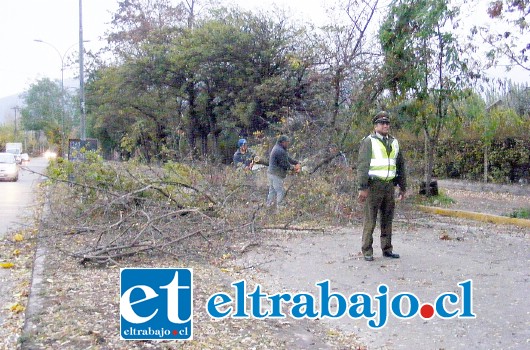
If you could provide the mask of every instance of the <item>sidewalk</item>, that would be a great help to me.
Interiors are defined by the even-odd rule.
[[[524,185],[514,184],[510,185],[504,184],[486,184],[478,182],[461,181],[453,180],[438,180],[438,184],[441,191],[457,202],[447,208],[452,209],[504,216],[509,216],[514,212],[523,209],[530,210],[530,185]]]
[[[444,179],[438,181],[439,186],[451,189],[467,190],[475,192],[482,192],[503,193],[515,195],[520,196],[530,196],[530,184],[498,184],[478,182],[477,181],[459,180]]]

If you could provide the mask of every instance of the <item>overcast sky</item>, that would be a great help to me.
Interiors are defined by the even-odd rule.
[[[1,0],[0,5],[0,43],[1,47],[0,64],[0,97],[20,93],[27,89],[30,83],[42,78],[61,79],[61,55],[78,52],[79,32],[79,0]],[[108,11],[116,8],[116,0],[84,0],[83,5],[83,38],[92,42],[84,44],[90,49],[90,45],[98,45],[98,37],[102,35],[104,30],[104,24],[109,22],[111,17]],[[65,70],[65,79],[73,77],[76,69]],[[58,52],[51,46],[33,41],[39,39],[48,42],[56,48]]]
[[[79,34],[79,0],[0,0],[0,97],[21,93],[28,88],[30,84],[41,78],[48,77],[54,80],[61,80],[61,56],[65,56],[65,64],[69,55],[77,55]],[[96,50],[106,44],[100,40],[111,18],[111,13],[117,9],[117,0],[83,0],[83,39],[91,41],[84,44],[87,49]],[[335,0],[233,0],[228,2],[235,3],[247,8],[266,7],[273,3],[286,8],[295,15],[312,22],[325,21],[324,5],[335,4]],[[65,81],[78,75],[79,68],[75,66],[66,69],[64,73]],[[35,38],[45,41],[52,45],[35,42]],[[527,72],[523,77],[530,82],[530,77]]]
[[[0,0],[0,43],[1,47],[0,62],[0,97],[21,93],[37,80],[46,77],[59,81],[61,77],[61,56],[65,56],[65,66],[69,56],[78,54],[79,29],[79,0]],[[87,49],[95,50],[105,45],[100,39],[112,17],[111,13],[117,9],[118,0],[83,0],[83,39],[91,41],[84,44]],[[282,5],[294,8],[296,12],[318,14],[324,1],[320,0],[239,0],[230,2],[249,7],[256,6],[261,7],[266,6],[274,2]],[[65,69],[64,76],[66,80],[78,75],[78,65]],[[46,41],[51,45],[35,42],[35,39]]]

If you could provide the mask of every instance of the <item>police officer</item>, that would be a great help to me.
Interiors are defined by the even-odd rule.
[[[366,261],[373,261],[373,234],[376,224],[378,212],[381,213],[380,221],[381,225],[381,246],[384,257],[399,258],[399,254],[394,252],[391,240],[392,236],[392,223],[395,205],[394,192],[394,186],[398,185],[400,189],[399,200],[403,200],[406,190],[405,166],[403,156],[400,150],[398,140],[389,134],[390,120],[388,112],[382,111],[373,117],[374,132],[361,141],[358,158],[358,175],[359,187],[358,198],[359,202],[364,203],[364,223],[362,241],[362,252]]]

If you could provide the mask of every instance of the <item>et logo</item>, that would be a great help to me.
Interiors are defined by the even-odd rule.
[[[123,340],[191,340],[193,335],[192,329],[193,315],[193,307],[192,270],[184,268],[122,268],[120,272],[120,335]]]

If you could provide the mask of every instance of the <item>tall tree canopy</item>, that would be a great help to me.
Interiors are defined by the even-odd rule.
[[[230,130],[237,134],[247,134],[264,129],[282,119],[285,108],[296,108],[305,92],[304,83],[305,65],[299,62],[297,50],[300,33],[280,18],[275,22],[266,16],[235,10],[225,10],[214,13],[209,19],[197,20],[192,28],[177,25],[179,21],[167,21],[169,25],[160,24],[149,26],[144,23],[148,16],[140,16],[137,12],[142,8],[134,7],[134,17],[120,18],[134,34],[134,40],[120,30],[120,36],[113,36],[122,61],[114,67],[103,67],[94,74],[88,89],[91,100],[93,123],[97,136],[104,139],[104,144],[113,147],[122,144],[122,139],[127,140],[127,144],[141,146],[146,157],[164,157],[164,149],[176,138],[184,137],[191,148],[204,155],[217,154],[219,150],[219,139],[223,131]],[[112,119],[116,119],[111,133],[103,127]],[[138,32],[139,27],[146,27],[151,29]],[[124,118],[131,121],[125,124],[119,121]]]
[[[380,38],[385,57],[386,79],[389,88],[396,99],[406,102],[406,112],[413,117],[413,125],[420,127],[424,134],[426,142],[425,164],[424,171],[426,183],[430,183],[434,159],[434,150],[441,133],[455,112],[451,107],[454,100],[465,85],[467,69],[466,62],[461,59],[458,43],[451,31],[452,27],[451,23],[459,11],[449,8],[446,0],[397,0],[392,2],[390,12],[380,30]]]
[[[530,46],[530,26],[528,18],[530,14],[530,1],[526,0],[498,0],[490,2],[486,11],[495,24],[490,26],[483,26],[481,29],[484,34],[485,41],[493,47],[488,53],[488,57],[493,65],[498,60],[499,56],[507,57],[513,65],[516,65],[530,72],[530,62],[529,58]]]
[[[44,78],[31,85],[27,91],[22,95],[25,102],[25,107],[21,109],[22,119],[22,124],[25,130],[44,131],[47,137],[49,142],[53,144],[62,145],[62,135],[66,139],[69,135],[75,118],[78,114],[75,110],[76,103],[73,96],[65,93],[63,97],[63,92],[59,83],[54,82],[47,78]]]

